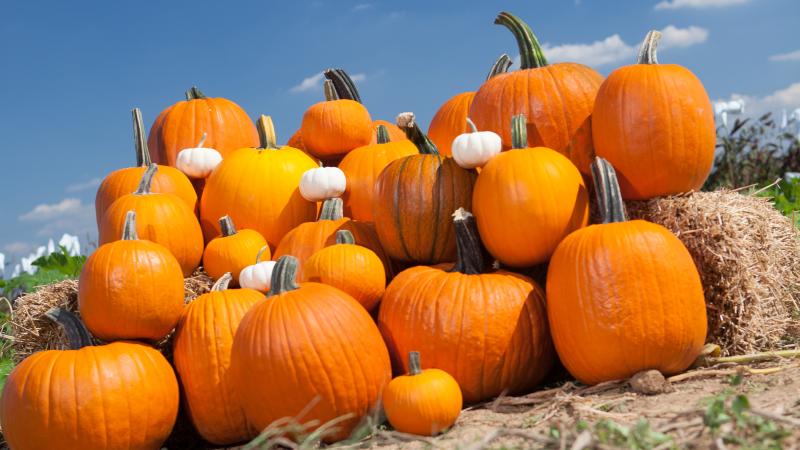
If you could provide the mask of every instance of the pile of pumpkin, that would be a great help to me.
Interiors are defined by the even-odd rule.
[[[25,360],[9,376],[0,405],[3,431],[12,448],[158,448],[172,429],[181,397],[198,432],[218,446],[245,441],[282,418],[295,417],[313,429],[336,420],[325,441],[342,440],[381,402],[391,424],[400,431],[432,435],[454,424],[462,405],[535,389],[558,357],[573,376],[587,384],[628,377],[647,368],[670,374],[685,370],[698,355],[706,336],[706,315],[700,278],[688,252],[676,237],[658,224],[626,220],[623,199],[641,199],[699,189],[710,169],[716,140],[710,102],[699,80],[684,67],[656,64],[657,31],[644,40],[637,64],[617,69],[607,79],[585,66],[573,63],[548,64],[530,28],[516,16],[501,12],[496,21],[512,30],[520,48],[522,69],[508,73],[509,57],[501,57],[478,92],[459,94],[440,108],[426,136],[409,113],[399,114],[396,125],[372,120],[348,74],[339,69],[326,71],[325,100],[310,107],[288,145],[279,147],[270,117],[262,116],[255,127],[243,110],[226,98],[207,98],[196,88],[157,117],[146,142],[140,111],[133,111],[139,165],[109,174],[96,195],[101,247],[89,257],[79,282],[79,319],[62,311],[53,313],[78,350],[38,352]],[[216,282],[211,292],[184,306],[182,280],[201,265]],[[150,345],[173,333],[174,368]],[[591,179],[602,223],[589,226]],[[524,273],[548,263],[545,289]],[[107,344],[92,345],[91,335]]]

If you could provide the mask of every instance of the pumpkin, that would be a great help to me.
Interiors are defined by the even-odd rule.
[[[417,147],[420,153],[393,161],[381,172],[376,181],[373,199],[373,215],[378,236],[383,247],[391,258],[401,261],[420,263],[434,263],[452,261],[455,256],[455,236],[451,225],[446,217],[459,207],[471,207],[472,189],[476,176],[475,171],[462,169],[450,158],[441,158],[436,147],[421,131],[415,122],[413,113],[403,113],[398,118],[398,126],[406,132],[409,138]]]
[[[455,379],[445,371],[433,368],[422,371],[419,352],[409,352],[408,374],[396,377],[385,387],[382,399],[384,411],[390,424],[398,431],[418,435],[433,436],[452,426],[459,416],[462,406],[462,396],[460,388]]]
[[[442,155],[448,156],[452,155],[451,145],[457,136],[470,130],[465,123],[474,97],[476,92],[464,92],[454,96],[448,100],[439,108],[431,121],[428,131],[428,135]],[[486,80],[495,76],[506,73],[508,69],[513,62],[508,55],[504,54],[495,62]]]
[[[375,182],[379,174],[392,161],[419,153],[416,146],[404,136],[403,140],[395,140],[391,138],[391,133],[388,128],[379,124],[376,129],[377,143],[357,148],[348,153],[340,162],[339,167],[344,173],[347,179],[347,187],[343,197],[345,212],[348,216],[356,220],[373,221],[372,205],[375,189]]]
[[[339,197],[346,191],[346,177],[343,171],[336,167],[318,167],[307,171],[302,175],[299,186],[301,195],[308,201],[316,202],[331,198]]]
[[[157,243],[138,239],[136,228],[136,212],[128,211],[121,240],[104,244],[88,257],[84,265],[79,279],[78,300],[79,311],[88,328],[95,336],[106,341],[126,339],[141,339],[155,342],[165,337],[172,331],[179,319],[184,307],[184,294],[183,275],[180,264],[167,248]]]
[[[491,255],[507,266],[524,268],[546,262],[561,240],[573,231],[587,225],[589,216],[587,191],[581,173],[565,156],[551,149],[543,147],[526,148],[526,129],[524,116],[520,115],[513,118],[514,149],[498,154],[483,167],[475,185],[473,199],[474,211],[483,242]]]
[[[660,33],[652,30],[642,45],[637,63],[617,69],[611,73],[599,90],[593,113],[593,138],[597,155],[606,159],[616,168],[623,197],[627,199],[646,199],[697,190],[702,187],[712,168],[716,143],[716,132],[712,105],[700,80],[687,68],[673,64],[658,64],[656,52]]]
[[[523,114],[527,115],[528,147],[542,146],[551,148],[565,155],[585,174],[589,174],[589,165],[593,156],[591,114],[597,92],[602,81],[602,76],[587,66],[574,63],[560,63],[548,65],[538,41],[528,25],[516,16],[504,11],[497,16],[495,23],[508,27],[515,36],[520,50],[521,64],[520,70],[487,80],[477,91],[468,114],[479,129],[493,131],[502,137],[504,146],[508,147],[513,143],[508,121],[513,115]]]
[[[267,245],[266,240],[257,231],[250,229],[237,230],[230,216],[225,215],[219,219],[222,235],[211,240],[208,244],[203,254],[203,267],[210,277],[216,280],[228,272],[234,274],[233,279],[234,284],[238,283],[238,274],[253,261],[254,256],[260,253],[268,260],[270,257],[269,248],[262,252],[263,248]]]
[[[296,284],[297,260],[289,255],[279,258],[274,271],[268,298],[252,307],[241,321],[235,335],[231,355],[231,378],[249,421],[260,431],[280,418],[293,417],[313,430],[333,420],[337,420],[334,432],[323,436],[325,442],[334,442],[346,438],[359,422],[376,404],[385,384],[391,379],[391,367],[387,349],[375,324],[365,309],[348,294],[331,286],[310,282]]]
[[[343,201],[339,198],[333,198],[327,200],[323,203],[319,218],[316,222],[309,222],[300,225],[286,234],[277,247],[273,255],[275,259],[285,255],[291,255],[298,259],[301,268],[307,259],[322,248],[335,244],[336,240],[336,231],[341,230],[347,230],[351,232],[357,242],[376,253],[383,262],[388,272],[389,266],[389,261],[382,248],[372,224],[367,222],[356,221],[343,217]]]
[[[271,280],[271,275],[276,261],[262,261],[262,255],[269,253],[269,246],[267,245],[260,249],[256,257],[256,263],[246,267],[239,273],[239,283],[242,288],[247,288],[257,290],[264,293],[269,292]]]
[[[151,192],[151,184],[158,168],[157,164],[151,164],[142,176],[139,186],[135,192],[121,197],[112,204],[104,214],[99,227],[99,240],[101,245],[117,240],[122,236],[128,211],[135,211],[137,218],[137,232],[139,237],[162,245],[168,249],[177,259],[185,276],[189,276],[199,266],[203,252],[203,236],[194,212],[188,208],[184,202],[172,194]]]
[[[305,146],[303,142],[301,131],[299,128],[291,136],[287,142],[286,146],[294,148],[299,149],[305,152]]]
[[[388,143],[389,140],[393,142],[398,141],[403,141],[407,140],[405,133],[396,125],[388,121],[379,119],[373,120],[372,127],[373,131],[380,126],[384,126],[388,132],[389,138],[387,141]],[[377,134],[373,134],[370,144],[371,145],[377,144],[379,139]]]
[[[321,249],[309,257],[303,267],[303,280],[317,282],[336,287],[349,294],[369,311],[375,307],[382,296],[386,286],[386,272],[382,261],[372,250],[356,244],[354,237],[349,230],[337,230],[336,235],[336,244]]]
[[[120,197],[135,191],[147,167],[151,164],[151,160],[144,134],[141,111],[135,107],[132,111],[134,134],[134,139],[137,155],[137,166],[116,170],[104,178],[99,187],[95,199],[96,219],[98,226],[105,212],[112,203]],[[191,183],[183,173],[173,167],[163,167],[155,176],[151,185],[153,192],[170,193],[180,197],[193,211],[197,203],[197,195]]]
[[[16,450],[56,449],[63,450],[110,450],[117,449],[150,450],[160,448],[170,433],[176,420],[179,403],[178,383],[171,366],[157,350],[147,345],[132,341],[117,342],[93,347],[91,336],[77,317],[65,310],[54,308],[45,315],[62,326],[70,344],[70,349],[40,351],[28,357],[13,369],[7,379],[0,398],[0,425],[8,446]]]
[[[175,332],[173,344],[174,363],[180,379],[189,416],[196,429],[204,439],[219,446],[237,443],[251,439],[258,433],[246,420],[243,409],[237,399],[229,372],[231,351],[235,332],[242,318],[251,307],[264,299],[263,293],[249,289],[228,289],[228,285],[232,280],[231,273],[226,273],[217,281],[209,292],[198,297],[188,305]]]
[[[599,210],[604,223],[587,227],[568,235],[558,247],[550,262],[547,277],[548,317],[554,342],[561,360],[570,373],[583,383],[594,384],[610,380],[625,379],[640,371],[655,369],[667,375],[682,372],[690,366],[702,349],[707,332],[705,303],[700,277],[689,252],[675,235],[660,225],[640,220],[627,221],[614,170],[608,162],[599,158],[593,168]]]
[[[502,142],[500,136],[490,131],[478,131],[474,124],[469,117],[465,119],[471,129],[471,132],[458,135],[452,143],[452,155],[457,164],[463,168],[470,169],[484,166],[488,161],[502,151]]]
[[[554,354],[548,330],[544,293],[536,282],[525,276],[501,270],[484,273],[484,260],[474,218],[462,208],[453,214],[458,246],[458,255],[455,265],[418,266],[407,269],[396,276],[388,286],[382,300],[378,318],[379,326],[395,363],[402,364],[405,371],[409,370],[404,357],[411,351],[418,351],[425,355],[426,366],[443,370],[456,378],[466,402],[472,403],[490,399],[505,391],[516,393],[528,391],[543,379],[553,364]]]
[[[196,147],[183,149],[178,154],[176,162],[176,167],[182,172],[190,177],[199,179],[208,177],[213,170],[222,160],[221,154],[213,148],[203,147],[208,134],[204,133]]]
[[[261,138],[261,147],[240,149],[228,155],[207,180],[201,201],[201,221],[204,235],[207,241],[220,234],[219,217],[228,214],[239,227],[257,230],[273,248],[287,232],[302,223],[314,220],[317,210],[316,203],[305,200],[301,195],[298,188],[301,177],[305,171],[320,166],[313,159],[298,149],[286,146],[278,148],[271,118],[262,115],[259,121],[259,131]]]
[[[164,165],[175,166],[178,152],[194,145],[199,141],[203,133],[207,134],[206,145],[217,150],[224,157],[238,149],[258,145],[258,134],[250,118],[244,110],[234,102],[224,98],[207,98],[197,87],[192,87],[186,94],[186,100],[177,102],[160,113],[151,127],[148,139],[150,153],[154,162]]]

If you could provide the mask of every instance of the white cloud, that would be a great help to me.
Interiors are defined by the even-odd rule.
[[[724,7],[740,5],[747,3],[750,0],[662,0],[654,6],[656,10],[688,8],[693,8],[697,9],[706,8]]]
[[[750,95],[734,93],[727,100],[744,100],[745,104],[745,112],[747,116],[759,116],[767,112],[778,112],[784,109],[793,110],[800,107],[800,81],[792,84],[785,88],[777,90],[772,93],[762,97]]]
[[[352,9],[355,12],[363,11],[368,9],[372,9],[373,5],[369,3],[362,3],[354,6]]]
[[[75,183],[67,186],[66,191],[70,193],[80,192],[93,189],[99,187],[103,179],[99,177],[96,177],[89,180],[82,182]]]
[[[304,79],[298,84],[288,89],[292,93],[300,93],[315,90],[321,90],[323,81],[325,79],[323,71],[318,73]],[[354,82],[362,82],[366,80],[366,75],[362,73],[349,75]]]
[[[770,61],[781,62],[787,62],[800,61],[800,50],[796,50],[789,52],[780,54],[772,55],[769,58]]]
[[[709,34],[709,30],[696,26],[690,26],[683,29],[670,25],[661,30],[662,36],[659,46],[660,49],[677,48],[683,48],[706,42]]]
[[[38,205],[26,213],[19,216],[19,221],[38,223],[42,224],[35,234],[39,236],[48,237],[65,232],[81,236],[95,232],[96,224],[94,205],[90,204],[84,204],[81,200],[74,198],[67,198],[57,203]]]

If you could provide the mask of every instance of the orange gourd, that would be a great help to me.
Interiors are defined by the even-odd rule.
[[[640,220],[627,221],[614,170],[608,162],[598,158],[593,168],[598,207],[603,217],[603,223],[575,231],[559,245],[550,262],[547,277],[548,317],[554,342],[561,360],[570,373],[582,382],[588,384],[627,378],[640,371],[655,369],[667,375],[681,372],[690,366],[702,349],[707,332],[705,303],[700,278],[691,256],[679,239],[668,230],[660,225]]]
[[[384,126],[388,132],[389,138],[388,140],[393,142],[398,141],[403,141],[407,140],[405,133],[395,124],[385,120],[377,119],[373,120],[372,127],[373,130],[377,129],[380,126]],[[373,134],[370,144],[371,145],[378,143],[378,134]]]
[[[652,30],[642,45],[637,64],[622,67],[612,72],[599,89],[593,112],[593,138],[597,155],[606,159],[616,168],[623,197],[627,199],[644,199],[681,193],[700,189],[711,171],[716,147],[716,130],[711,102],[700,80],[689,69],[673,64],[657,64],[656,48],[660,33]]]
[[[265,261],[270,260],[271,255],[265,239],[257,231],[250,229],[237,230],[230,216],[226,215],[219,219],[222,235],[211,240],[206,247],[203,254],[203,267],[210,277],[216,280],[229,272],[233,275],[233,283],[238,285],[238,276],[242,269],[250,265],[262,249],[261,256]]]

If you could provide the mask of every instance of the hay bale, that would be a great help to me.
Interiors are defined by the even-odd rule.
[[[677,235],[689,250],[701,275],[707,307],[709,330],[707,340],[721,346],[724,354],[739,354],[776,349],[800,341],[800,331],[792,319],[800,310],[800,236],[792,221],[774,208],[769,199],[725,190],[713,192],[700,192],[639,202],[628,202],[626,206],[631,218],[643,219],[663,225]]]

